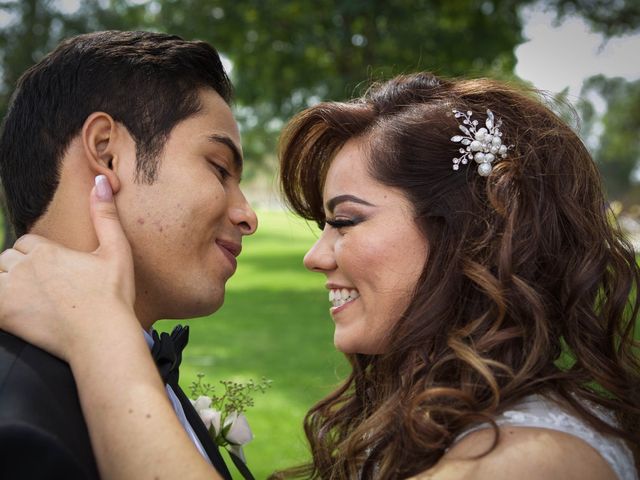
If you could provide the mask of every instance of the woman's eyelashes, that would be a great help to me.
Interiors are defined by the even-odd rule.
[[[351,227],[356,225],[363,220],[359,217],[354,217],[350,218],[342,218],[326,219],[324,222],[334,228],[338,229],[342,228]]]

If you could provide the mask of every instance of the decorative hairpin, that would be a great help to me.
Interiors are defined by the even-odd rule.
[[[504,159],[507,155],[507,151],[514,146],[512,145],[507,146],[502,144],[502,133],[500,129],[503,121],[499,118],[496,120],[492,111],[487,109],[487,118],[485,123],[486,127],[477,128],[478,124],[478,120],[471,120],[472,112],[468,110],[466,113],[453,109],[454,116],[457,118],[463,118],[462,123],[459,128],[465,135],[457,135],[452,137],[451,141],[463,144],[466,148],[460,148],[459,151],[462,155],[453,159],[453,170],[458,170],[461,163],[466,164],[471,160],[475,160],[478,164],[478,173],[482,176],[488,176],[492,170],[492,164],[498,156]]]

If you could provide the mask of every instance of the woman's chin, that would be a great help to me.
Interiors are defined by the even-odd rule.
[[[334,335],[334,345],[337,350],[344,354],[358,354],[373,355],[382,353],[382,350],[377,342],[368,342],[367,339],[362,336],[348,335],[344,335],[336,331]]]
[[[347,354],[353,354],[358,353],[357,346],[354,341],[353,336],[349,335],[339,332],[339,329],[336,329],[334,336],[334,345],[336,349],[342,353]]]

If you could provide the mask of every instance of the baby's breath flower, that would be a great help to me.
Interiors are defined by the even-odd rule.
[[[252,394],[256,392],[265,393],[271,386],[272,381],[263,377],[259,383],[255,383],[252,379],[245,383],[223,380],[219,381],[224,390],[221,395],[216,395],[215,387],[208,383],[203,382],[204,374],[200,373],[190,387],[193,400],[191,402],[217,445],[226,448],[233,454],[245,462],[242,446],[252,440],[253,436],[243,412],[254,405]]]

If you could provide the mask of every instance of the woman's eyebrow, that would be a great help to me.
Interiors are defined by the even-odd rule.
[[[356,196],[352,195],[344,194],[346,195],[341,195],[331,198],[327,203],[327,210],[332,213],[336,206],[340,204],[345,202],[349,202],[356,203],[368,206],[376,206]]]

